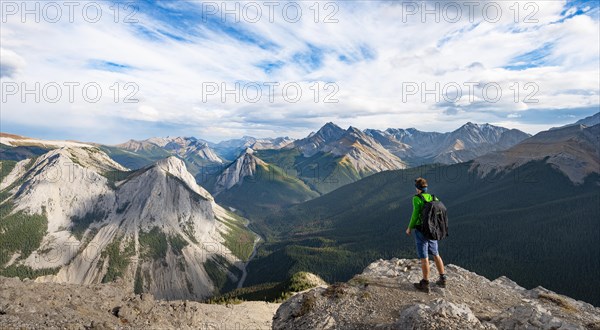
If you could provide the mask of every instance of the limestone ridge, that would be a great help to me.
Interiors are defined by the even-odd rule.
[[[428,295],[414,290],[412,283],[421,280],[420,260],[393,259],[389,260],[379,260],[371,264],[361,273],[346,283],[340,283],[325,287],[319,287],[292,297],[281,305],[273,319],[273,329],[485,329],[600,329],[600,308],[555,293],[541,287],[526,290],[504,276],[492,281],[455,265],[448,265],[446,270],[449,280],[446,288],[441,288],[432,283],[432,293]],[[432,280],[438,276],[432,263]]]
[[[97,148],[68,148],[54,149],[36,159],[21,161],[2,182],[3,193],[8,190],[8,198],[1,202],[11,206],[11,214],[22,211],[28,214],[41,214],[47,217],[47,230],[41,242],[30,255],[21,255],[18,250],[3,267],[28,267],[32,269],[57,269],[57,274],[38,277],[36,281],[87,284],[111,281],[119,277],[124,279],[125,286],[131,290],[136,282],[140,291],[149,292],[162,299],[202,299],[210,296],[220,289],[215,278],[223,276],[235,284],[243,270],[245,254],[230,243],[237,239],[232,233],[248,232],[242,219],[221,208],[206,190],[197,185],[182,160],[172,156],[137,171],[128,172]],[[207,271],[207,262],[212,266]]]

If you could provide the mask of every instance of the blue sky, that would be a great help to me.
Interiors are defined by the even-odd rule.
[[[247,135],[303,137],[327,122],[362,128],[414,127],[424,130],[450,131],[469,121],[518,128],[530,133],[565,124],[598,112],[600,80],[599,10],[598,1],[480,2],[470,16],[463,2],[417,2],[407,2],[377,1],[317,2],[274,2],[273,11],[262,2],[218,2],[150,0],[136,2],[136,7],[125,7],[125,2],[98,2],[103,16],[93,23],[76,7],[73,23],[65,15],[56,23],[43,18],[39,23],[30,18],[23,22],[19,14],[6,16],[0,31],[0,78],[3,88],[0,131],[35,137],[117,143],[128,139],[172,135],[191,135],[215,141]],[[46,93],[38,103],[31,94],[22,102],[23,89],[33,89],[37,82]],[[70,83],[77,83],[72,101],[66,95]],[[421,16],[422,10],[436,8],[438,15]],[[60,85],[61,99],[53,103],[55,87]],[[455,100],[457,85],[462,96]],[[85,85],[93,85],[83,97]],[[219,88],[210,94],[206,86]],[[5,93],[17,85],[18,92]],[[496,101],[495,90],[503,92]],[[262,98],[256,100],[259,85]],[[103,94],[96,99],[95,88]]]

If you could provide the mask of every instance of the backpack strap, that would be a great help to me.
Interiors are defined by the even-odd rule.
[[[418,195],[414,195],[420,198],[423,202],[424,204],[427,203],[428,203],[422,194],[416,194]],[[437,200],[438,201],[440,200],[434,195],[436,194],[431,194],[432,198],[432,202]]]

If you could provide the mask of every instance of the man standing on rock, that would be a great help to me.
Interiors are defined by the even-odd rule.
[[[421,266],[423,275],[423,279],[418,283],[414,283],[415,287],[420,291],[430,293],[429,282],[429,278],[430,268],[428,254],[433,255],[438,272],[440,276],[436,284],[442,287],[446,287],[446,276],[444,270],[444,265],[438,251],[438,241],[428,239],[418,230],[421,223],[420,216],[424,203],[420,196],[428,202],[432,201],[434,197],[427,193],[427,181],[423,178],[417,178],[415,181],[416,194],[413,198],[413,213],[408,227],[405,233],[410,236],[413,229],[414,229],[415,238],[418,257],[421,261]]]

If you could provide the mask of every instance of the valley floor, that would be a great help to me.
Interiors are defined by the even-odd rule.
[[[147,294],[137,295],[125,291],[118,284],[100,284],[88,286],[53,283],[38,283],[28,280],[21,281],[17,278],[0,277],[0,328],[5,329],[35,328],[56,329],[104,329],[127,328],[163,329],[167,328],[188,329],[271,329],[272,319],[280,304],[261,302],[247,302],[229,305],[206,304],[187,301],[160,301]]]

